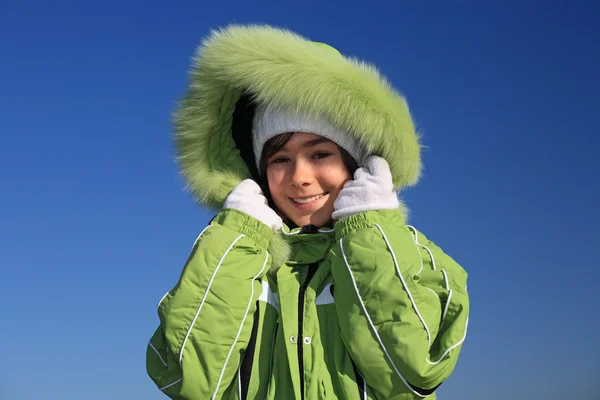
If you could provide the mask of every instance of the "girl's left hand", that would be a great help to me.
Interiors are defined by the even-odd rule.
[[[334,204],[334,211],[331,216],[336,221],[361,212],[388,209],[395,209],[399,208],[400,204],[393,186],[392,177],[388,162],[383,158],[376,156],[370,156],[366,161],[364,166],[356,170],[354,176],[354,180],[349,180],[340,192]]]

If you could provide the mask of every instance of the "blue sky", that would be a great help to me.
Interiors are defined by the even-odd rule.
[[[0,398],[8,400],[74,399],[163,399],[145,372],[145,346],[158,322],[155,304],[176,281],[193,241],[213,214],[195,205],[179,178],[171,140],[170,113],[186,85],[190,59],[199,41],[210,29],[230,23],[268,23],[283,26],[374,63],[406,95],[427,147],[424,154],[425,174],[420,184],[402,194],[411,211],[411,222],[468,269],[472,308],[468,337],[454,375],[439,390],[440,400],[599,398],[600,348],[592,339],[598,336],[598,300],[594,292],[600,280],[598,261],[600,191],[598,181],[600,62],[600,7],[591,1],[466,2],[410,2],[361,1],[307,2],[293,6],[276,1],[183,2],[51,2],[7,0],[0,5],[0,250],[1,329]]]

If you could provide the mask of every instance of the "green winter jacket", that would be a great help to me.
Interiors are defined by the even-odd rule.
[[[406,224],[402,210],[370,211],[351,216],[328,227],[309,226],[275,232],[257,220],[237,210],[222,209],[197,238],[177,284],[161,300],[158,307],[160,325],[148,343],[147,371],[158,387],[171,399],[435,399],[435,390],[453,371],[467,331],[469,308],[465,270],[415,228]],[[253,104],[263,101],[323,114],[361,139],[369,152],[388,159],[396,189],[416,183],[420,170],[420,147],[406,103],[371,66],[347,59],[326,45],[318,45],[287,31],[258,26],[234,26],[212,35],[200,48],[191,77],[192,82],[175,118],[179,160],[190,189],[202,205],[220,207],[228,193],[243,179],[256,176],[250,139]]]

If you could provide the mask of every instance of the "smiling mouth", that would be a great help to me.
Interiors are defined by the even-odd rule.
[[[321,194],[305,198],[291,198],[295,203],[300,204],[307,204],[317,200],[325,196],[328,193],[323,193]]]

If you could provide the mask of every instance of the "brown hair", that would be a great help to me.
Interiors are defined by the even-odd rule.
[[[265,144],[263,148],[259,163],[259,178],[258,182],[268,200],[270,207],[279,212],[273,202],[270,194],[266,172],[269,158],[270,158],[285,146],[290,139],[291,139],[295,132],[290,132],[286,133],[280,134],[268,140]],[[338,145],[343,162],[350,175],[353,176],[359,166],[355,159],[344,149]],[[291,221],[285,221],[289,223]]]

